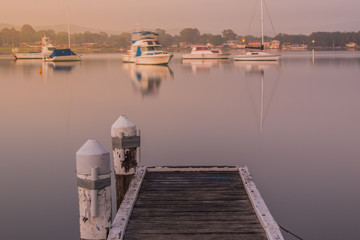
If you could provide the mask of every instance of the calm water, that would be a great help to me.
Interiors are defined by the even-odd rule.
[[[41,61],[13,61],[0,58],[0,110],[1,114],[0,137],[0,158],[1,224],[0,239],[79,239],[77,192],[75,168],[75,152],[89,139],[96,139],[111,151],[110,134],[111,124],[122,114],[126,114],[142,131],[142,165],[247,165],[251,172],[264,199],[278,223],[306,239],[358,239],[360,190],[360,126],[360,52],[315,52],[314,58],[311,52],[286,53],[278,64],[258,64],[227,61],[182,61],[177,54],[168,67],[154,66],[138,66],[120,63],[120,55],[85,55],[82,62],[75,63],[42,65]],[[284,233],[285,239],[294,239],[289,235]]]

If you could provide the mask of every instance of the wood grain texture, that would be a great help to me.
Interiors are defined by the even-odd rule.
[[[192,172],[180,171],[160,172],[152,171],[146,173],[145,177],[142,184],[123,238],[129,240],[136,239],[179,240],[226,239],[230,240],[234,239],[261,240],[267,239],[265,233],[254,211],[238,172],[234,171],[210,171]]]

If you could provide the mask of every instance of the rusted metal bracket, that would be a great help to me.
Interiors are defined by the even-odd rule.
[[[79,187],[91,190],[98,190],[103,189],[111,185],[111,178],[102,179],[94,181],[82,179],[81,178],[77,178],[78,187]]]
[[[112,149],[127,149],[140,147],[140,136],[124,136],[123,138],[113,137],[112,140]]]

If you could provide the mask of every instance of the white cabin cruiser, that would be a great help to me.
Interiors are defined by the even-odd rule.
[[[132,43],[129,50],[122,57],[122,61],[130,63],[150,65],[167,65],[173,56],[173,54],[163,51],[159,42],[156,38],[157,34],[152,32],[146,31],[142,31],[140,32],[133,32],[133,38]]]
[[[230,55],[229,54],[225,54],[220,50],[215,50],[205,45],[192,45],[192,50],[190,54],[185,54],[181,57],[184,59],[228,59]]]
[[[40,43],[41,49],[41,51],[39,52],[32,52],[20,53],[17,48],[13,48],[12,51],[12,55],[13,55],[15,59],[43,59],[41,58],[50,56],[55,49],[55,47],[50,43],[50,39],[48,37],[44,36],[43,38],[42,36],[42,42]],[[35,48],[38,46],[31,46]]]

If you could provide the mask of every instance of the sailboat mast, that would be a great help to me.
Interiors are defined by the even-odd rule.
[[[263,10],[263,0],[260,0],[261,4],[260,3],[261,7],[261,46],[263,46],[264,42],[264,25],[263,27],[264,23]]]
[[[66,6],[67,16],[68,32],[68,41],[69,49],[71,48],[70,37],[70,19],[69,4],[67,0],[66,2]]]
[[[264,70],[262,70],[261,75],[262,75],[261,84],[261,98],[260,102],[261,100],[260,107],[261,105],[260,110],[260,134],[262,137],[263,127],[263,119],[264,103]]]
[[[69,48],[71,48],[70,45],[71,47],[70,38],[70,25],[68,22],[68,42]]]

